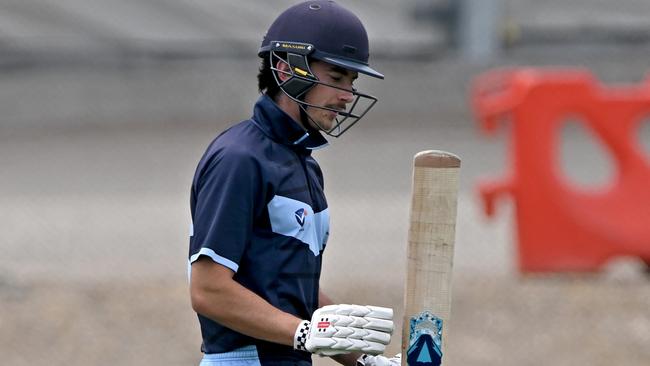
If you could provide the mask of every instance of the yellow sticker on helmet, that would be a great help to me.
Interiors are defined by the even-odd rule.
[[[304,77],[308,75],[308,72],[305,71],[297,67],[296,68],[295,66],[294,71]]]

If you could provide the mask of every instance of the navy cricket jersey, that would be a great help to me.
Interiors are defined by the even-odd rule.
[[[309,319],[318,306],[318,296],[322,257],[329,233],[329,215],[323,188],[323,176],[318,164],[311,155],[312,150],[326,146],[327,142],[320,133],[313,131],[308,133],[283,111],[268,96],[263,95],[255,105],[253,117],[226,130],[211,143],[198,165],[191,189],[191,208],[193,231],[190,241],[189,259],[191,264],[203,255],[233,270],[235,280],[276,307],[303,319]],[[227,352],[248,345],[255,345],[262,365],[311,362],[310,353],[295,351],[290,347],[254,339],[231,330],[199,314],[203,340],[202,351],[209,354]]]

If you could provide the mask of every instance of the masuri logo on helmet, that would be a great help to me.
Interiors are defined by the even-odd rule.
[[[304,95],[317,84],[339,89],[339,87],[321,82],[312,72],[309,66],[309,60],[314,59],[383,80],[385,76],[369,66],[369,45],[367,33],[358,17],[332,0],[312,0],[295,5],[283,12],[272,24],[263,39],[258,55],[269,58],[274,77],[283,93],[299,104],[304,115],[311,119],[306,111],[307,107],[323,109],[337,113],[336,122],[330,129],[320,129],[332,137],[339,137],[366,114],[377,103],[377,98],[354,90],[345,90],[353,94],[354,100],[345,111],[315,105],[305,102]],[[288,64],[290,72],[279,70],[274,66],[278,60]],[[290,77],[284,81],[279,80],[277,73],[286,73]]]

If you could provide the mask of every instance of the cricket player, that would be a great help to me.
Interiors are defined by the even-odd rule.
[[[193,309],[197,312],[203,340],[201,349],[204,355],[200,365],[311,365],[311,355],[330,356],[343,365],[398,365],[400,359],[381,356],[393,333],[393,311],[389,308],[331,303],[319,290],[322,258],[329,234],[329,211],[323,188],[323,175],[311,152],[328,145],[323,134],[337,137],[360,119],[377,102],[374,97],[356,91],[352,84],[360,74],[383,79],[383,75],[368,66],[369,50],[367,34],[361,22],[354,14],[331,0],[313,0],[298,4],[284,11],[273,23],[264,37],[259,53],[262,61],[258,79],[261,96],[254,107],[252,117],[227,129],[212,142],[198,164],[191,189],[192,230],[189,250],[190,290]]]

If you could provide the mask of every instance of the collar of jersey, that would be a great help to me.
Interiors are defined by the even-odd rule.
[[[278,106],[271,98],[264,94],[259,99],[255,105],[253,119],[262,131],[273,140],[288,146],[302,148],[309,150],[314,150],[322,148],[328,145],[327,140],[317,131],[306,131]]]

